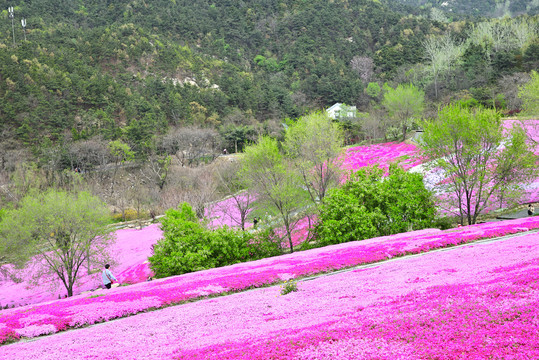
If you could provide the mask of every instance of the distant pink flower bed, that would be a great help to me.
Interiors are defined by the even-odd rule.
[[[298,291],[282,296],[277,286],[171,307],[154,312],[141,314],[98,326],[63,333],[29,342],[0,347],[0,359],[121,359],[247,359],[251,360],[280,359],[318,360],[387,359],[539,359],[539,258],[539,244],[536,233],[501,241],[470,246],[382,263],[369,268],[334,274],[298,283]],[[339,246],[338,251],[333,247],[300,254],[303,258],[317,263],[316,258],[335,259],[344,252],[343,262],[353,255],[345,246]],[[298,257],[286,256],[271,271],[276,275],[295,275],[302,263]],[[264,271],[259,267],[252,267],[251,274],[256,275]],[[103,303],[101,312],[116,305]],[[483,227],[475,226],[465,231],[480,231]],[[219,287],[214,282],[213,287],[206,285],[207,292]],[[358,243],[345,245],[359,249]],[[38,316],[34,311],[25,316]],[[246,275],[238,273],[238,281]],[[395,242],[408,240],[403,236]],[[436,236],[425,231],[424,236]]]
[[[445,177],[440,177],[440,174],[435,171],[425,171],[420,165],[425,161],[420,155],[420,148],[413,144],[390,142],[380,144],[366,145],[347,148],[341,160],[343,168],[349,171],[356,171],[362,167],[369,166],[378,165],[387,172],[390,164],[397,163],[405,169],[409,169],[418,167],[419,171],[425,175],[425,181],[430,188],[434,188],[441,182],[446,181]],[[210,220],[210,226],[221,226],[225,225],[233,227],[237,227],[240,222],[239,218],[239,214],[232,198],[214,204],[211,208],[206,210],[206,215]],[[539,120],[527,120],[523,121],[511,120],[504,120],[504,127],[509,128],[516,123],[522,124],[530,137],[536,141],[539,141]],[[525,203],[539,201],[539,179],[525,187],[525,193],[522,197],[521,201]],[[304,228],[294,235],[294,245],[300,244],[305,238],[300,236],[299,233],[305,233]],[[248,222],[245,227],[251,227],[252,223]],[[286,241],[283,246],[289,246]],[[441,193],[441,197],[446,196]],[[488,211],[493,210],[491,207]]]
[[[443,185],[448,182],[445,174],[438,170],[426,170],[421,164],[411,171],[417,171],[423,173],[427,187],[434,190],[437,194],[436,197],[440,200],[448,198],[452,199],[454,197],[451,193],[445,192]],[[515,125],[521,125],[527,133],[529,138],[535,142],[539,142],[539,120],[504,120],[504,128],[508,130],[512,128]],[[539,179],[527,184],[523,188],[523,193],[519,200],[520,203],[526,203],[539,202]],[[493,195],[491,199],[492,205],[483,211],[483,213],[487,213],[493,210],[500,208],[500,200],[498,196]],[[457,214],[457,209],[455,208],[448,209],[442,209],[440,213]],[[501,206],[503,207],[507,206],[506,202],[502,202]],[[537,150],[539,154],[539,148]]]
[[[253,201],[253,196],[245,194],[245,195],[236,196],[236,198],[230,197],[226,199],[212,204],[205,209],[205,216],[209,221],[209,226],[212,228],[225,226],[232,227],[241,227],[241,215],[238,209],[238,201],[244,204],[248,201]],[[253,224],[249,221],[245,220],[245,228],[251,227]]]
[[[360,146],[346,149],[345,157],[343,161],[343,167],[348,170],[356,171],[360,168],[367,166],[378,165],[387,171],[391,163],[398,162],[403,168],[407,169],[412,167],[421,163],[421,158],[418,156],[419,150],[416,145],[404,143],[384,143],[379,144]]]
[[[151,272],[147,259],[151,254],[151,246],[162,237],[162,233],[157,224],[139,230],[133,229],[116,230],[116,241],[111,250],[119,264],[112,268],[114,274],[121,283],[134,283],[145,281]],[[17,305],[32,304],[55,299],[59,296],[63,298],[66,292],[60,280],[42,279],[38,286],[31,286],[28,281],[33,273],[33,267],[29,266],[17,272],[22,282],[16,283],[8,279],[0,278],[0,305]],[[90,275],[85,274],[87,270],[83,268],[78,286],[74,290],[75,294],[98,288],[102,285],[101,272]]]
[[[22,337],[32,337],[96,323],[113,319],[155,308],[190,300],[203,296],[243,290],[259,287],[280,281],[379,261],[406,254],[423,252],[442,247],[539,228],[539,216],[502,222],[480,224],[444,231],[431,229],[342,244],[270,258],[187,274],[84,295],[75,296],[71,298],[0,311],[0,343]]]
[[[514,125],[518,125],[522,126],[532,140],[539,142],[539,120],[535,119],[527,120],[517,120],[509,119],[504,121],[504,128],[511,129]]]

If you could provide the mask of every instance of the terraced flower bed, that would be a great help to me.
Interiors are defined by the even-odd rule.
[[[421,163],[423,161],[419,156],[419,150],[416,145],[404,143],[393,143],[388,143],[360,146],[358,146],[346,149],[343,162],[344,169],[355,171],[362,167],[376,165],[378,165],[387,170],[391,163],[398,162],[403,168],[408,169]]]
[[[151,253],[151,246],[157,242],[162,236],[162,232],[159,228],[157,223],[139,230],[135,229],[123,229],[116,231],[116,241],[111,250],[117,261],[112,270],[121,283],[134,283],[145,281],[151,272],[147,260]],[[0,304],[4,306],[8,305],[17,306],[53,300],[59,297],[63,298],[66,292],[58,279],[40,279],[38,285],[32,285],[28,282],[33,275],[32,265],[17,272],[22,281],[16,282],[0,277]],[[102,285],[101,272],[89,275],[81,274],[79,282],[74,290],[75,294],[98,288]]]
[[[245,263],[167,278],[89,294],[75,296],[70,298],[0,311],[0,343],[15,341],[23,337],[33,337],[77,327],[81,327],[154,309],[197,299],[208,296],[236,292],[252,288],[262,287],[289,279],[298,278],[384,260],[390,258],[465,243],[479,239],[495,237],[539,228],[539,217],[482,224],[445,231],[431,229],[342,244]]]
[[[298,291],[281,296],[280,287],[276,286],[186,304],[130,317],[98,326],[66,332],[32,342],[0,346],[0,359],[208,359],[298,359],[303,360],[346,359],[534,359],[539,357],[539,282],[539,244],[536,234],[526,234],[502,241],[470,245],[451,250],[403,258],[369,267],[298,282]],[[272,273],[303,271],[299,260],[292,269],[278,262],[272,263]],[[266,267],[252,267],[252,272],[265,273]],[[396,241],[407,242],[407,238],[402,236]],[[435,233],[424,232],[426,238]]]

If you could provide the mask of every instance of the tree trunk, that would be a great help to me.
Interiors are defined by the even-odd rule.
[[[288,241],[289,239],[290,251],[292,253],[294,252],[293,247],[292,237],[291,235],[289,222],[287,221],[286,220],[285,225],[286,230]]]
[[[404,122],[402,128],[403,133],[401,134],[403,134],[403,138],[402,141],[404,142],[406,140],[407,126]]]
[[[91,274],[90,263],[90,249],[88,246],[87,253],[87,274],[89,275]]]

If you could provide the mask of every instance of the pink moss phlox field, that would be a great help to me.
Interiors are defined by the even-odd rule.
[[[292,244],[294,248],[300,245],[305,242],[309,235],[309,231],[314,227],[316,220],[312,218],[309,222],[309,217],[304,217],[299,221],[292,232]],[[281,246],[284,248],[289,248],[290,246],[288,239],[286,237],[286,231],[283,226],[283,228],[276,229],[276,234],[283,239]]]
[[[111,250],[117,263],[112,269],[115,276],[122,283],[134,283],[145,281],[151,273],[147,259],[151,254],[151,246],[157,242],[162,236],[162,232],[157,224],[140,229],[123,229],[115,231],[116,241]],[[0,277],[0,305],[17,305],[32,304],[55,299],[59,296],[63,298],[66,293],[65,289],[58,279],[40,279],[40,283],[34,287],[28,282],[33,275],[33,266],[29,266],[17,272],[23,282],[17,283]],[[98,288],[102,285],[101,272],[90,275],[86,274],[85,267],[81,272],[79,282],[74,290],[74,294]]]
[[[378,165],[387,171],[389,167],[389,164],[398,162],[404,169],[408,169],[423,162],[419,156],[419,150],[416,145],[404,143],[395,143],[387,143],[354,147],[346,149],[343,162],[343,167],[348,170],[356,171],[360,168],[367,166]]]
[[[455,196],[451,193],[446,192],[443,185],[447,184],[449,180],[445,174],[439,169],[426,170],[421,164],[411,171],[420,171],[425,177],[424,181],[428,188],[434,190],[439,203],[452,203],[456,204]],[[503,125],[506,130],[510,129],[515,125],[521,125],[528,135],[529,138],[536,143],[539,141],[539,120],[504,120]],[[517,201],[521,203],[530,203],[539,201],[539,179],[538,179],[522,187],[523,193]],[[482,213],[487,213],[500,207],[506,207],[507,202],[501,194],[495,194],[491,198],[491,206],[487,207]],[[446,209],[440,209],[440,212],[446,214],[458,214],[458,210],[456,206]],[[539,154],[539,147],[536,147],[536,154]]]
[[[479,239],[500,236],[539,228],[539,216],[515,220],[481,224],[443,231],[430,229],[347,243],[213,269],[106,290],[75,296],[71,298],[0,311],[0,343],[19,338],[23,328],[34,325],[40,326],[52,324],[60,331],[70,327],[77,327],[121,317],[150,309],[195,299],[199,297],[259,287],[281,281],[389,259],[393,257],[423,252],[438,248],[460,244]],[[28,319],[28,315],[36,316]]]
[[[243,207],[254,201],[254,196],[245,193],[238,196],[225,199],[212,204],[211,206],[205,209],[205,216],[209,221],[209,226],[213,228],[225,226],[232,227],[240,227],[241,223],[241,217],[240,212],[238,209],[238,202],[240,202]],[[253,226],[251,222],[245,221],[245,227]]]
[[[0,347],[0,359],[71,359],[201,359],[210,360],[243,359],[248,360],[285,359],[314,360],[353,359],[539,359],[539,267],[537,234],[524,234],[507,240],[470,245],[450,250],[403,258],[369,267],[298,282],[299,291],[280,296],[280,287],[276,286],[185,304],[125,318],[98,326],[66,332],[24,343],[18,343]],[[282,268],[275,265],[274,272],[281,272]],[[429,236],[429,231],[424,231],[423,236]],[[399,241],[407,241],[403,235]]]

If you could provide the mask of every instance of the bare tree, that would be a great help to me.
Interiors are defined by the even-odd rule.
[[[199,218],[204,218],[207,204],[215,200],[216,191],[217,185],[212,174],[202,169],[194,169],[191,175],[189,188],[187,188],[184,194],[186,201],[191,204]]]
[[[142,176],[144,177],[152,183],[156,184],[162,191],[167,181],[170,170],[172,158],[170,155],[164,156],[160,156],[156,154],[152,154],[148,159],[145,165],[140,171]]]
[[[382,137],[385,133],[383,124],[379,116],[371,115],[364,119],[362,128],[366,139],[377,139]]]
[[[350,62],[350,65],[353,70],[358,73],[360,77],[365,83],[369,82],[372,77],[374,73],[374,62],[372,58],[363,56],[354,56]]]
[[[71,169],[79,169],[80,171],[87,172],[99,166],[104,166],[113,160],[108,146],[108,142],[100,138],[91,139],[75,142],[69,145],[67,150],[67,154],[71,163]]]
[[[215,173],[218,180],[218,188],[220,196],[228,197],[229,201],[221,201],[214,204],[213,209],[228,217],[231,221],[239,226],[244,230],[248,214],[254,209],[255,196],[246,190],[248,185],[240,174],[241,166],[239,162],[234,161],[220,164],[216,169]],[[227,205],[230,201],[234,210],[237,210],[237,214],[231,212]]]
[[[527,83],[530,79],[530,75],[526,73],[513,73],[515,74],[506,75],[501,78],[498,82],[498,88],[500,93],[504,95],[504,98],[508,109],[511,110],[520,109],[522,106],[522,101],[518,95],[520,87]]]
[[[109,146],[110,153],[113,159],[114,163],[113,173],[111,181],[110,195],[112,196],[114,190],[114,186],[116,179],[117,172],[120,167],[124,162],[134,160],[134,153],[129,146],[120,140],[110,141]]]
[[[451,38],[449,34],[444,34],[443,36],[437,37],[431,36],[425,41],[423,43],[426,58],[430,61],[430,65],[434,81],[435,93],[435,97],[438,98],[438,81],[440,75],[451,70],[451,65],[459,60],[462,56],[466,48],[466,44],[456,44]]]
[[[162,138],[157,145],[157,151],[175,156],[182,166],[189,166],[198,165],[206,158],[214,158],[219,153],[218,149],[220,144],[219,135],[214,129],[190,128],[175,128]]]
[[[215,200],[217,185],[212,173],[205,168],[181,168],[179,169],[173,169],[170,175],[171,180],[168,186],[160,193],[160,206],[162,210],[176,207],[182,202],[189,202],[200,218],[204,217],[207,204]]]

